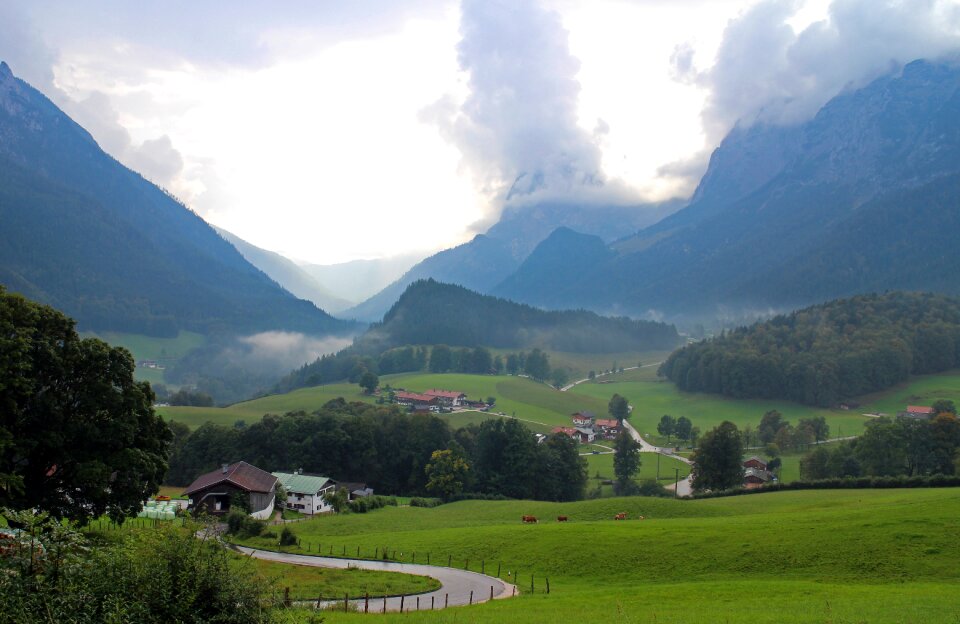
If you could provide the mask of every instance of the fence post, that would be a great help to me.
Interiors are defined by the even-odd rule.
[[[427,565],[430,565],[430,554],[428,551],[427,556]]]
[[[482,560],[481,563],[481,574],[485,574],[485,560]]]
[[[368,613],[369,611],[369,592],[366,592],[365,595],[364,609],[364,613]]]
[[[420,609],[420,598],[421,597],[417,596],[416,603],[416,610],[419,611]]]
[[[416,551],[412,552],[412,563],[415,563],[416,561]]]
[[[322,596],[320,595],[319,594],[316,603],[316,609],[319,610],[321,606]]]
[[[435,596],[431,595],[431,611],[434,610],[434,604]]]
[[[548,594],[550,593],[550,589],[549,578],[547,577],[545,578],[546,586],[546,593]]]
[[[464,569],[467,570],[469,565],[469,559],[466,559]]]
[[[385,594],[383,598],[383,607],[382,612],[385,613],[386,613],[387,601],[387,595]]]
[[[360,547],[358,544],[357,551],[357,558],[361,557],[360,556]]]
[[[348,606],[348,593],[345,592],[344,599],[344,612],[346,613],[349,611]]]
[[[494,587],[495,586],[491,585],[490,590],[490,600],[493,600],[494,598]]]
[[[451,567],[452,557],[452,555],[448,555],[448,566],[446,567]]]
[[[469,604],[472,605],[473,601],[474,591],[472,590],[471,589],[470,594]]]
[[[501,573],[501,564],[502,563],[498,562],[497,575],[498,579],[500,577]]]
[[[400,612],[403,613],[404,609],[404,605],[405,597],[404,595],[401,595]]]
[[[447,593],[445,593],[445,601],[444,608],[447,608],[448,606],[448,602],[449,594]]]
[[[343,550],[342,555],[345,556],[346,554],[346,547],[344,543],[343,548]]]
[[[535,575],[531,574],[531,593],[534,593],[534,576]]]
[[[375,547],[375,554],[374,559],[378,559],[379,557],[379,547]]]

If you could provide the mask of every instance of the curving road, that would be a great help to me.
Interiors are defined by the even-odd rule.
[[[517,594],[515,586],[488,575],[446,567],[372,560],[359,560],[275,552],[230,545],[240,553],[260,559],[295,565],[335,568],[355,568],[429,576],[441,582],[441,588],[435,591],[407,597],[402,601],[404,612],[416,610],[418,597],[421,610],[430,610],[432,600],[434,609],[471,604],[471,591],[473,604],[485,602],[491,599],[491,590],[494,599],[507,598]],[[387,611],[401,611],[401,597],[385,598],[370,596],[369,611],[378,613],[384,611],[384,602]],[[364,599],[350,601],[363,611]]]

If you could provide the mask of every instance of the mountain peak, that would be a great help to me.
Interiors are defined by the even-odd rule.
[[[4,61],[0,61],[0,80],[5,80],[14,76],[8,64]]]

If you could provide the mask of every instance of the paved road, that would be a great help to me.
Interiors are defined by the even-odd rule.
[[[261,559],[289,564],[343,569],[350,568],[395,572],[427,576],[437,579],[443,586],[437,591],[419,594],[420,610],[430,610],[432,600],[434,609],[442,609],[446,603],[450,607],[470,604],[472,591],[474,604],[489,601],[492,589],[494,599],[507,598],[515,595],[515,586],[488,575],[445,567],[370,560],[358,560],[274,552],[235,546],[240,553]],[[370,612],[382,612],[384,608],[384,598],[370,597]],[[401,597],[386,598],[386,611],[400,611]],[[407,596],[403,601],[404,611],[417,610],[417,596]],[[351,601],[362,610],[365,602],[361,600]]]
[[[649,452],[662,454],[692,466],[692,461],[685,457],[675,454],[669,449],[652,445],[644,439],[628,420],[624,420],[624,425],[626,429],[634,439],[640,446],[642,452]],[[688,475],[687,477],[676,484],[677,496],[689,496],[692,492],[692,476]],[[666,486],[668,490],[674,490],[674,484]]]

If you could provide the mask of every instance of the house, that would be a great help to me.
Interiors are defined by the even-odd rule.
[[[196,513],[207,513],[213,515],[223,515],[230,511],[231,506],[238,498],[242,498],[252,517],[259,519],[266,519],[272,516],[278,480],[274,475],[243,461],[223,465],[220,469],[199,476],[183,493],[189,498],[189,509]]]
[[[572,414],[572,421],[575,427],[592,427],[595,416],[592,412],[586,411],[580,411]]]
[[[917,406],[907,406],[906,410],[898,413],[898,417],[901,417],[917,419],[925,419],[929,420],[935,416],[934,409],[931,407]]]
[[[761,458],[757,456],[752,456],[747,459],[742,464],[744,468],[752,468],[764,471],[768,470],[768,463]]]
[[[440,401],[435,397],[417,393],[402,391],[398,391],[394,394],[396,403],[404,405],[421,405],[440,406]]]
[[[594,441],[596,437],[593,427],[575,427],[576,435],[579,442],[584,443],[589,443]]]
[[[594,421],[594,428],[598,435],[604,438],[611,439],[616,437],[620,432],[621,426],[618,420],[614,419],[598,419]]]
[[[466,394],[456,391],[431,389],[423,393],[427,396],[436,397],[442,407],[458,407],[463,403],[466,398]]]
[[[360,482],[341,482],[338,487],[341,489],[345,489],[348,493],[348,499],[352,501],[361,498],[372,496],[375,491],[371,488],[367,487],[367,484]]]
[[[769,471],[752,468],[747,468],[744,473],[743,487],[747,489],[754,489],[774,480],[774,476]]]
[[[287,492],[286,508],[308,515],[331,512],[334,508],[323,498],[327,493],[331,493],[336,489],[337,483],[326,476],[304,473],[301,469],[292,473],[277,472],[271,473],[276,477]]]

